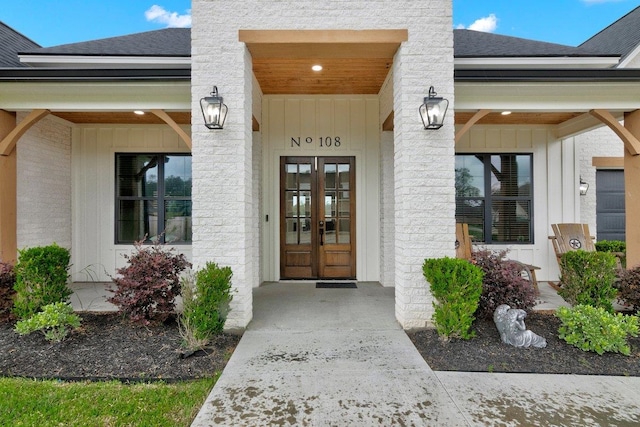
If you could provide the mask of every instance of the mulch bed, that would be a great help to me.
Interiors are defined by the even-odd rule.
[[[182,340],[175,318],[160,326],[148,327],[132,325],[116,313],[99,314],[79,313],[82,319],[81,329],[72,332],[62,343],[48,343],[39,332],[21,336],[14,332],[12,323],[0,323],[0,376],[15,376],[35,378],[55,378],[69,380],[89,379],[93,380],[114,379],[125,381],[156,380],[173,381],[215,376],[215,372],[221,372],[240,339],[239,335],[219,334],[206,349],[185,358],[181,357],[185,351],[181,346]]]
[[[426,330],[408,334],[413,343],[434,371],[459,371],[570,374],[629,376],[640,376],[640,338],[634,336],[629,340],[632,350],[631,357],[615,353],[606,353],[601,356],[596,353],[583,351],[558,338],[557,333],[560,322],[553,314],[529,313],[525,321],[527,329],[547,339],[547,348],[516,348],[502,343],[492,319],[477,319],[473,326],[477,336],[469,340],[459,340],[453,339],[445,344],[439,339],[435,330]]]
[[[173,381],[214,376],[223,369],[241,337],[224,333],[217,336],[207,349],[182,359],[181,339],[175,319],[156,327],[134,326],[116,313],[100,314],[80,313],[83,320],[81,329],[73,332],[63,343],[49,343],[38,332],[22,337],[13,331],[13,322],[0,323],[0,376],[15,376],[35,378],[57,378],[67,380],[92,380],[115,379],[126,381],[149,381],[156,380]],[[503,344],[491,319],[477,319],[474,325],[477,336],[470,340],[453,340],[443,344],[435,330],[426,330],[408,334],[412,341],[432,369],[447,371],[509,372],[640,376],[640,338],[631,338],[632,355],[628,357],[618,354],[607,353],[601,356],[591,352],[584,352],[557,338],[559,320],[551,314],[534,313],[528,315],[526,322],[528,329],[546,338],[548,344],[546,348],[519,349]]]

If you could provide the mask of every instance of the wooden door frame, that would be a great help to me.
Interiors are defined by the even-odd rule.
[[[322,279],[320,272],[319,222],[321,210],[319,204],[324,202],[324,195],[319,194],[322,186],[319,181],[324,179],[324,171],[320,174],[319,168],[320,160],[339,163],[347,158],[350,165],[349,205],[350,211],[350,275],[341,278],[355,279],[356,275],[356,173],[356,156],[318,156],[314,155],[304,156],[297,156],[281,155],[279,162],[279,181],[278,185],[279,199],[279,236],[280,240],[279,247],[280,259],[279,264],[280,278],[286,280],[290,279],[309,280]],[[287,264],[286,259],[287,255],[286,230],[286,192],[283,188],[286,184],[286,174],[285,167],[287,163],[306,164],[311,164],[311,187],[312,195],[310,208],[312,212],[311,221],[311,234],[310,253],[311,259],[310,272],[305,271],[303,267],[286,275]]]

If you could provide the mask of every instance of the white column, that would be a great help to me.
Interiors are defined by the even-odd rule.
[[[251,111],[252,75],[251,59],[244,45],[238,41],[238,32],[233,23],[226,24],[210,18],[216,14],[216,2],[193,2],[192,51],[192,113],[193,165],[193,260],[195,269],[201,267],[209,260],[232,268],[233,301],[225,329],[244,329],[252,319],[252,289],[258,277],[259,260],[255,259],[254,245],[258,244],[257,211],[254,207],[253,183]],[[223,130],[209,130],[204,125],[198,99],[209,95],[214,84],[228,107],[228,115]]]
[[[422,31],[409,31],[409,41],[403,44],[396,56],[394,64],[394,126],[395,228],[395,262],[396,318],[405,329],[421,328],[430,324],[433,311],[432,298],[428,284],[422,275],[422,265],[425,258],[455,257],[455,204],[453,92],[453,46],[450,16],[451,3],[448,3],[444,16],[434,17],[430,26]],[[444,125],[440,130],[424,130],[418,110],[431,85],[439,95],[447,98],[450,102]]]

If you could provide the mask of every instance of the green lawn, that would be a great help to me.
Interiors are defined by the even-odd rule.
[[[215,383],[216,379],[212,378],[170,384],[158,383],[126,385],[118,382],[72,382],[42,381],[12,378],[0,378],[0,425],[5,426],[156,426],[189,426]]]

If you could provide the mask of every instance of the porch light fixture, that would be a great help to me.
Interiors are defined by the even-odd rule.
[[[424,98],[424,103],[419,108],[419,112],[423,122],[425,130],[430,129],[434,130],[442,127],[448,106],[449,103],[447,99],[437,96],[433,86],[430,86],[428,96]]]
[[[223,97],[219,96],[218,93],[217,86],[213,86],[213,91],[211,92],[211,96],[205,97],[200,100],[200,103],[206,127],[210,129],[222,129],[225,121],[228,109],[227,107],[223,102]]]
[[[579,186],[579,191],[581,196],[582,196],[586,195],[589,188],[589,184],[582,179],[582,177],[580,177]]]

